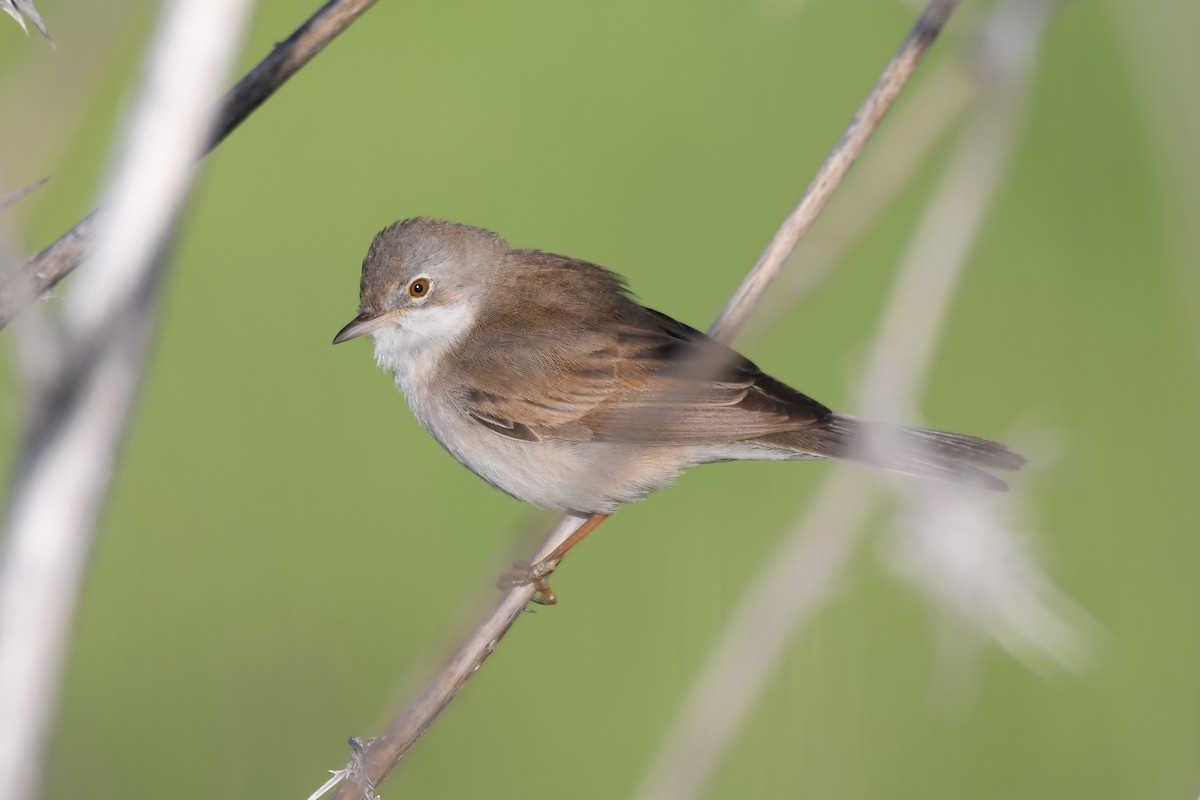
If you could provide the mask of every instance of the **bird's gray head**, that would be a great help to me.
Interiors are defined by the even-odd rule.
[[[414,218],[395,223],[377,234],[363,263],[358,316],[338,333],[335,344],[369,333],[373,334],[391,327],[414,329],[419,327],[418,318],[439,316],[463,318],[474,311],[480,291],[489,283],[489,276],[504,259],[509,247],[501,236],[481,228],[424,218]]]

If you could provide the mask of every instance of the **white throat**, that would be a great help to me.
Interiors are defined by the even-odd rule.
[[[475,309],[471,304],[462,304],[419,307],[397,316],[394,323],[372,333],[375,358],[380,366],[392,371],[397,386],[405,396],[411,406],[429,382],[445,354],[457,345],[472,327],[476,317]]]

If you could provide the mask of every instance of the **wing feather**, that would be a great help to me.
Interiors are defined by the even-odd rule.
[[[472,375],[471,388],[461,400],[465,414],[491,431],[514,439],[689,444],[728,443],[803,428],[826,418],[832,412],[814,400],[763,374],[753,362],[695,329],[622,298],[626,303],[592,326],[566,335],[558,330],[500,333],[507,341],[482,342],[461,357]]]

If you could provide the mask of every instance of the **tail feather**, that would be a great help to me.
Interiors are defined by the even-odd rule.
[[[1025,459],[1002,444],[970,435],[865,421],[851,415],[833,414],[820,422],[801,430],[770,437],[771,442],[816,455],[850,460],[907,474],[979,486],[1006,492],[1009,484],[985,470],[1017,470],[1025,463]]]

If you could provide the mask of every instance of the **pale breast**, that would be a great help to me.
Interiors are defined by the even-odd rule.
[[[592,513],[611,513],[621,504],[634,501],[669,484],[695,457],[679,447],[633,449],[610,443],[547,440],[532,442],[506,437],[478,423],[463,410],[445,406],[419,391],[407,397],[414,414],[448,452],[489,484],[520,500],[541,507]]]
[[[489,429],[472,419],[456,399],[470,395],[468,387],[445,385],[446,370],[438,368],[443,358],[449,357],[474,323],[475,313],[465,306],[423,308],[397,318],[398,324],[373,333],[376,362],[393,372],[395,382],[418,421],[458,460],[491,485],[523,501],[541,507],[575,511],[612,513],[622,503],[635,501],[668,484],[688,465],[706,460],[702,454],[691,452],[692,448],[670,446],[629,448],[616,443],[549,440],[534,442],[511,438]]]

